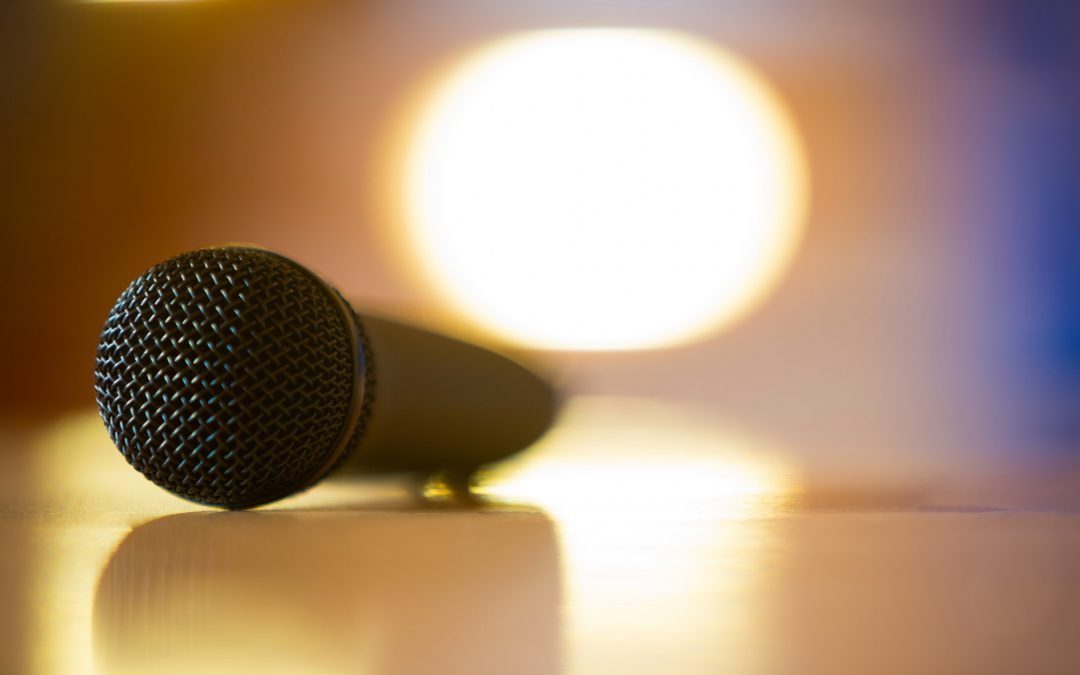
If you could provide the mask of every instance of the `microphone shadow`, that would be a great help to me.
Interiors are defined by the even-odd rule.
[[[95,596],[93,626],[95,660],[102,673],[331,673],[552,675],[560,670],[559,628],[560,580],[557,548],[552,521],[541,511],[520,509],[183,513],[161,518],[133,529],[118,547],[101,576]]]

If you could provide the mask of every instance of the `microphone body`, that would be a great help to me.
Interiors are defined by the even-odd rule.
[[[368,315],[359,318],[373,361],[374,392],[370,415],[358,447],[340,468],[357,471],[431,471],[447,469],[468,470],[503,459],[535,441],[549,426],[555,412],[552,388],[530,371],[511,360],[483,348],[397,322]]]
[[[188,252],[153,267],[127,288],[110,313],[99,344],[94,384],[101,416],[114,442],[130,463],[152,481],[185,499],[226,508],[246,508],[271,502],[309,487],[335,471],[469,472],[526,448],[549,427],[555,412],[555,393],[545,381],[514,361],[477,346],[386,319],[358,315],[332,287],[297,262],[260,248],[224,246]]]

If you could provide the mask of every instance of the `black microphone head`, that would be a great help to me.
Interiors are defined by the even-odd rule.
[[[100,413],[113,440],[128,462],[154,483],[188,500],[229,508],[244,508],[276,500],[313,484],[341,462],[362,435],[371,395],[370,363],[358,319],[336,291],[304,267],[280,255],[254,248],[230,246],[190,251],[153,267],[126,288],[109,314],[97,351],[95,387]]]

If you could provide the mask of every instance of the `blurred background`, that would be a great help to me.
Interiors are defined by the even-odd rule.
[[[812,456],[864,457],[886,462],[1000,452],[1068,454],[1080,430],[1080,142],[1078,14],[1074,3],[1011,0],[927,2],[493,1],[377,2],[204,0],[187,2],[9,2],[0,11],[0,136],[3,142],[0,346],[5,354],[0,401],[5,418],[35,418],[92,406],[92,364],[97,334],[112,302],[129,281],[152,264],[191,247],[238,241],[259,243],[309,264],[364,307],[412,316],[426,324],[512,348],[537,350],[572,393],[643,396],[692,401]]]
[[[201,0],[102,2],[7,0],[0,7],[0,423],[0,579],[0,672],[251,672],[521,673],[1080,673],[1080,563],[1080,188],[1080,4],[1066,0]],[[95,347],[108,310],[127,284],[153,264],[194,247],[251,241],[295,258],[330,280],[363,311],[386,314],[497,347],[538,365],[566,391],[566,412],[537,447],[484,478],[480,491],[523,506],[440,511],[412,501],[401,483],[329,484],[254,513],[206,513],[161,491],[124,465],[97,419],[92,388]],[[434,480],[420,496],[446,497]]]

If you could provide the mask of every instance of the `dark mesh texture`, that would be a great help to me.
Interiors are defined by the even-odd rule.
[[[98,349],[95,387],[101,415],[116,445],[131,465],[157,484],[190,500],[226,507],[245,507],[275,499],[306,486],[329,458],[347,424],[353,395],[355,363],[349,327],[326,287],[300,267],[279,256],[254,249],[227,247],[189,252],[154,267],[127,287],[110,313]]]

